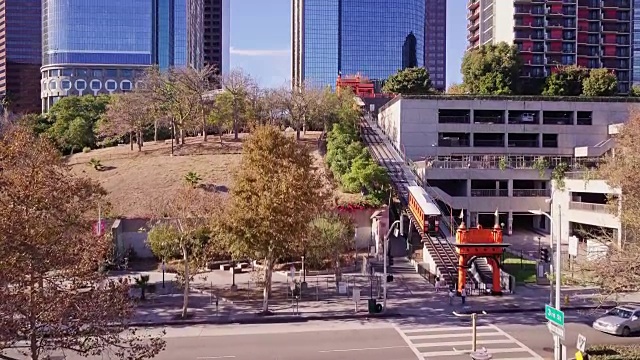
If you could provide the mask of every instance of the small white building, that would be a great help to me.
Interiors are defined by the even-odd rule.
[[[620,189],[610,187],[603,179],[589,179],[591,175],[587,172],[573,172],[566,174],[562,187],[554,186],[551,201],[551,214],[554,225],[552,236],[554,240],[560,236],[563,241],[571,236],[575,236],[585,242],[590,239],[611,240],[621,243],[623,235],[617,199],[621,194]]]

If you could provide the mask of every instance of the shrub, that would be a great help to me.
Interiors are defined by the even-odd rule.
[[[588,348],[586,352],[589,356],[589,360],[640,360],[640,345],[596,345]]]
[[[91,150],[91,148],[89,147],[84,147],[82,150],[83,153],[89,153]]]

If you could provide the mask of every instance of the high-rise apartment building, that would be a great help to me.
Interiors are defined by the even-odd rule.
[[[41,6],[42,0],[0,0],[0,98],[9,111],[16,113],[38,112],[40,108],[40,101],[38,95],[40,88],[40,68],[42,59]]]
[[[472,48],[489,43],[505,42],[517,45],[524,62],[523,77],[544,77],[549,75],[554,67],[565,65],[577,65],[589,68],[607,68],[615,71],[619,84],[619,91],[623,93],[628,92],[633,78],[633,51],[634,17],[632,0],[518,0],[512,1],[492,0],[469,0],[468,5],[468,47]]]
[[[425,33],[424,66],[428,69],[434,87],[440,90],[444,90],[446,86],[446,23],[447,11],[446,0],[426,0],[425,13]]]
[[[377,83],[403,68],[410,66],[424,66],[425,32],[425,0],[292,0],[292,85],[298,86],[305,82],[318,86],[335,86],[337,76],[341,73],[346,75],[359,73]]]

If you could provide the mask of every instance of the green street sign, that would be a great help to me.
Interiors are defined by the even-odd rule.
[[[545,318],[549,321],[559,326],[564,327],[564,314],[562,311],[558,310],[553,307],[549,305],[545,305]]]

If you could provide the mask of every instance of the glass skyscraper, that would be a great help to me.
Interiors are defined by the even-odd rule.
[[[135,79],[141,75],[145,68],[152,64],[153,38],[153,9],[152,2],[148,0],[120,0],[98,1],[74,0],[43,0],[42,5],[42,75],[41,86],[42,108],[46,112],[61,96],[107,93],[132,90],[135,85]]]
[[[163,70],[188,66],[199,68],[207,64],[215,65],[222,69],[228,68],[229,0],[43,0],[42,5],[42,49],[41,88],[42,110],[47,111],[61,96],[110,93],[132,90],[138,86],[145,69],[152,65],[157,65]]]
[[[317,86],[334,86],[339,73],[350,75],[358,73],[375,81],[380,81],[403,68],[413,66],[424,66],[425,22],[425,0],[294,0],[292,10],[292,79],[294,87],[304,82]]]
[[[40,88],[39,71],[42,59],[41,28],[41,0],[1,0],[0,5],[0,97],[8,106],[8,110],[15,113],[37,112],[40,108],[40,102],[37,95]]]

